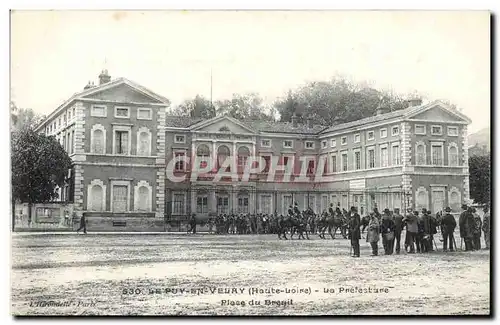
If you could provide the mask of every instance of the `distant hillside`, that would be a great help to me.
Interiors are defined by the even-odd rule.
[[[472,147],[477,145],[479,148],[484,148],[482,147],[486,146],[487,150],[490,151],[490,127],[489,127],[482,129],[477,132],[473,133],[468,136],[468,143],[469,147]]]

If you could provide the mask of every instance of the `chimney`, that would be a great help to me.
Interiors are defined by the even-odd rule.
[[[408,102],[408,106],[410,107],[414,107],[422,105],[422,99],[418,98],[412,98],[407,101]]]
[[[311,117],[307,117],[306,124],[308,128],[313,128],[313,121]]]
[[[107,69],[103,69],[99,76],[99,85],[105,84],[111,80],[111,78],[108,73]]]
[[[298,120],[296,115],[294,114],[293,114],[291,119],[292,121],[292,123],[293,127],[297,127],[298,125]]]
[[[94,88],[95,86],[93,82],[89,81],[85,87],[84,86],[84,90],[91,89],[89,88]]]

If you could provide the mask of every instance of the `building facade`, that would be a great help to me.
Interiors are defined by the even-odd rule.
[[[296,201],[301,210],[310,207],[317,213],[324,211],[332,203],[346,209],[355,204],[364,215],[374,208],[427,208],[436,213],[449,205],[455,213],[459,213],[461,203],[469,199],[467,125],[472,121],[440,100],[423,105],[419,100],[412,100],[408,109],[386,113],[380,112],[375,116],[348,123],[326,126],[296,123],[295,117],[290,123],[244,120],[223,116],[202,120],[194,118],[166,116],[169,100],[125,78],[112,80],[104,70],[98,86],[88,84],[82,92],[74,95],[48,116],[38,129],[57,138],[68,152],[74,163],[71,173],[72,180],[65,189],[61,189],[61,197],[72,202],[76,217],[86,214],[90,229],[163,230],[165,225],[184,220],[194,212],[201,220],[217,213],[284,213]],[[244,169],[256,167],[248,162],[253,156],[261,159],[260,167],[248,174]],[[203,172],[193,169],[196,164]]]

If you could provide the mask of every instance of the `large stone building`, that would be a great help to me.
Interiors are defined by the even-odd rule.
[[[87,85],[85,90],[74,95],[59,107],[38,127],[40,131],[57,137],[73,159],[72,182],[61,193],[63,198],[72,202],[76,215],[86,214],[93,229],[162,230],[165,224],[183,220],[193,212],[200,218],[207,218],[210,213],[284,213],[294,201],[303,209],[309,206],[319,213],[333,203],[345,209],[354,204],[364,214],[376,205],[380,208],[427,208],[437,212],[450,205],[454,212],[459,212],[461,203],[469,198],[467,139],[467,126],[471,121],[461,113],[438,101],[422,105],[420,100],[412,100],[408,109],[386,113],[381,110],[375,116],[347,123],[330,126],[300,124],[294,119],[291,123],[239,120],[226,116],[203,120],[186,117],[166,116],[167,99],[123,78],[112,80],[104,70],[98,86]],[[246,179],[242,178],[248,157],[262,157],[266,165],[261,171],[250,174]],[[224,168],[229,174],[218,180],[216,172],[227,157],[233,157],[234,165]],[[192,166],[195,162],[203,168],[210,166],[211,170],[195,177]],[[271,167],[288,165],[289,173]]]

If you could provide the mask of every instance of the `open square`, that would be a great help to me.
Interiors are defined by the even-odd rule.
[[[12,234],[12,314],[17,315],[351,315],[429,315],[472,314],[485,315],[490,313],[490,254],[488,250],[447,253],[441,251],[425,254],[407,254],[384,256],[370,257],[369,244],[361,239],[361,258],[350,258],[349,243],[346,239],[322,240],[315,235],[309,240],[278,240],[275,235],[216,235],[91,233],[85,236],[69,233],[39,234]],[[277,289],[288,292],[276,293]]]

